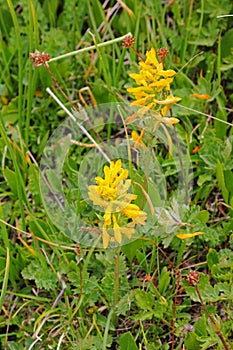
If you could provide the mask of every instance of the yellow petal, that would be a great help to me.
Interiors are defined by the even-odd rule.
[[[146,56],[147,57],[145,62],[146,64],[150,64],[154,66],[158,66],[159,64],[159,63],[156,56],[156,52],[154,48],[153,48],[149,51],[147,51]]]
[[[163,117],[161,121],[165,124],[169,126],[170,125],[176,124],[179,123],[179,119],[178,118],[170,117],[171,118],[167,117]]]
[[[131,204],[127,205],[122,211],[122,214],[130,218],[136,218],[139,214],[141,210],[140,209],[136,204]]]
[[[172,77],[177,73],[173,70],[169,69],[170,70],[163,70],[159,71],[159,75],[160,75],[166,78],[168,77]]]
[[[135,233],[135,229],[134,228],[127,225],[126,227],[121,227],[121,233],[125,235],[128,239],[130,239],[132,235],[133,234]]]
[[[108,246],[109,240],[109,235],[106,229],[104,228],[103,227],[102,233],[103,247],[105,250]]]
[[[104,217],[104,228],[107,228],[105,227],[111,225],[111,212],[105,212]]]
[[[122,240],[121,229],[118,224],[116,218],[114,214],[112,215],[113,219],[113,223],[114,237],[116,241],[116,242],[121,243]]]
[[[211,96],[207,94],[203,94],[193,93],[195,94],[191,94],[190,97],[193,97],[191,96],[198,98],[199,99],[206,100],[210,98]]]
[[[95,205],[101,206],[105,208],[106,207],[108,202],[107,202],[101,198],[98,192],[98,187],[96,186],[88,186],[88,194],[89,198],[93,203]]]
[[[146,146],[142,140],[143,134],[144,134],[144,130],[142,130],[139,136],[136,131],[132,131],[131,137],[132,135],[132,140],[135,142],[134,147],[135,150],[138,146],[140,146],[145,149],[146,147]]]
[[[175,103],[181,100],[181,98],[177,97],[176,97],[170,96],[172,97],[168,97],[164,100],[157,100],[155,99],[154,101],[159,104],[164,105],[174,104]]]
[[[194,237],[198,235],[204,234],[204,232],[196,232],[192,233],[182,234],[177,234],[176,236],[181,239],[184,240],[182,239],[186,239]]]

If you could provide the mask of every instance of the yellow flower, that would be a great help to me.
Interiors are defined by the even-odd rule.
[[[134,146],[134,150],[135,149],[140,146],[144,149],[146,149],[146,146],[142,140],[143,134],[144,134],[144,130],[142,130],[139,136],[136,131],[132,131],[131,137],[132,135],[132,139],[135,143]]]
[[[128,177],[128,170],[122,168],[122,163],[120,159],[115,162],[111,161],[110,166],[104,166],[104,178],[96,177],[96,186],[89,186],[88,189],[89,190],[88,195],[91,201],[104,209],[102,235],[103,243],[103,247],[107,248],[110,242],[117,242],[119,245],[122,241],[122,235],[125,235],[129,239],[135,231],[135,225],[145,225],[147,214],[140,209],[136,204],[130,203],[137,198],[136,194],[127,193],[131,185],[131,181]]]
[[[177,118],[171,117],[167,118],[169,117],[164,117],[162,121],[163,121],[163,123],[169,126],[171,126],[171,125],[179,123],[179,119]]]
[[[181,239],[184,240],[182,239],[186,239],[194,237],[198,235],[204,234],[204,232],[199,231],[197,232],[191,233],[181,234],[177,234],[176,236]]]
[[[133,219],[137,217],[138,216],[139,216],[140,211],[141,211],[139,207],[135,204],[130,204],[122,210],[122,214]]]
[[[137,106],[147,107],[151,109],[156,107],[156,111],[160,113],[162,117],[165,117],[172,104],[176,103],[181,100],[179,97],[175,97],[171,95],[170,89],[170,85],[173,81],[176,72],[170,69],[165,71],[163,68],[163,64],[158,62],[156,57],[156,53],[154,48],[146,53],[146,58],[145,62],[139,62],[140,69],[140,73],[131,73],[130,75],[135,81],[138,87],[132,87],[127,89],[128,92],[134,95],[135,99],[131,104]],[[174,121],[170,123],[174,125]]]

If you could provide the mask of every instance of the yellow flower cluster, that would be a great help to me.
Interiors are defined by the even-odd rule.
[[[170,69],[168,70],[163,70],[163,64],[158,62],[156,57],[156,53],[154,48],[146,53],[146,60],[139,62],[140,69],[140,73],[133,73],[129,75],[137,82],[138,87],[132,87],[127,89],[127,91],[133,94],[136,100],[131,104],[137,106],[142,106],[151,109],[156,106],[157,106],[156,110],[164,117],[166,116],[169,109],[170,109],[171,105],[181,100],[179,97],[175,97],[171,94],[170,89],[170,85],[172,82],[176,73],[175,71]],[[171,125],[180,121],[176,118],[171,118]]]
[[[131,181],[128,177],[128,170],[122,168],[122,162],[119,158],[116,162],[112,161],[109,166],[104,166],[104,178],[96,177],[96,186],[89,186],[88,189],[89,190],[88,194],[90,199],[94,205],[98,205],[104,209],[104,214],[103,218],[104,220],[102,233],[103,245],[104,249],[108,247],[109,242],[113,242],[122,243],[122,235],[124,235],[128,238],[131,238],[132,234],[135,233],[135,225],[144,225],[148,215],[135,204],[130,203],[137,198],[136,194],[127,193],[131,185]]]

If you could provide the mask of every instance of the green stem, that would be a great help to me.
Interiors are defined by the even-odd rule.
[[[3,205],[0,205],[0,218],[2,218],[1,220],[2,237],[4,244],[4,245],[6,248],[10,248],[10,241],[8,237],[8,233],[5,225],[3,222],[4,216]],[[1,307],[0,309],[1,311]]]
[[[0,310],[2,310],[2,306],[5,300],[5,296],[6,294],[8,281],[10,268],[10,252],[9,247],[6,247],[6,262],[4,278],[2,284],[0,299]]]
[[[32,112],[32,107],[37,78],[38,73],[37,70],[33,70],[31,64],[29,65],[28,74],[28,80],[29,82],[27,92],[27,105],[26,112],[25,133],[25,148],[28,149],[29,138],[30,132],[30,124]],[[33,52],[34,48],[34,47],[38,47],[39,37],[38,27],[37,23],[36,12],[33,4],[30,1],[30,11],[28,28],[29,32],[29,52]]]
[[[204,303],[199,290],[197,285],[195,285],[195,288],[201,304],[205,312],[211,321],[211,322],[214,327],[214,331],[216,334],[220,339],[223,345],[225,350],[230,350],[230,349],[227,344],[221,332],[221,331],[216,323],[215,319],[212,316],[207,309]],[[216,329],[217,328],[219,329]]]
[[[18,105],[18,122],[19,126],[20,134],[23,135],[23,54],[21,37],[20,33],[20,29],[16,14],[14,8],[13,4],[11,0],[7,0],[8,6],[11,14],[12,20],[14,24],[17,41],[18,57],[18,94],[19,98]]]
[[[174,134],[176,147],[177,147],[179,161],[181,170],[182,178],[182,182],[184,183],[185,193],[185,199],[187,203],[188,201],[188,183],[186,177],[185,169],[183,164],[181,151],[180,146],[176,129],[177,128],[173,125]],[[173,117],[172,108],[170,108],[170,112],[172,118]]]
[[[111,318],[112,318],[114,313],[114,309],[111,309],[108,315],[107,321],[105,327],[104,335],[103,340],[103,346],[102,344],[103,350],[106,350],[107,349],[108,335],[110,327]]]
[[[25,202],[28,207],[30,207],[26,192],[26,190],[25,181],[21,172],[20,169],[17,159],[17,157],[15,153],[9,138],[8,138],[6,130],[2,120],[0,120],[0,134],[2,134],[2,137],[9,151],[14,167],[16,175],[16,183],[18,198],[19,199],[20,213],[22,221],[22,226],[24,230],[26,226],[25,211],[24,213],[25,208],[24,204]]]
[[[102,47],[113,44],[114,43],[121,41],[126,37],[128,36],[132,36],[132,34],[130,32],[118,38],[113,39],[106,42],[101,43],[87,47],[74,51],[61,55],[57,57],[51,58],[49,62],[56,61],[60,59],[66,58],[71,56],[79,54],[83,52],[94,50],[97,48],[95,47]]]
[[[119,247],[116,251],[115,260],[114,281],[114,293],[113,308],[114,312],[113,319],[115,325],[117,322],[117,317],[115,313],[115,310],[117,305],[119,301],[119,269],[120,253],[120,249]]]

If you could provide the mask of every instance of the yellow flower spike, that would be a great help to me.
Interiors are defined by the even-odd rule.
[[[172,96],[170,92],[170,85],[173,81],[176,72],[171,69],[165,70],[163,66],[164,64],[164,58],[168,52],[166,49],[161,49],[158,53],[162,62],[158,62],[155,49],[153,48],[146,53],[146,58],[145,62],[139,62],[140,72],[138,73],[131,73],[130,77],[134,79],[138,87],[132,87],[127,89],[128,92],[134,95],[135,100],[130,104],[133,106],[140,106],[145,107],[156,110],[163,117],[165,117],[172,104],[176,103],[181,100],[179,97]],[[131,121],[133,117],[129,117],[126,121]],[[175,124],[175,119],[169,123]]]
[[[175,235],[182,240],[194,237],[198,235],[204,234],[204,232],[195,232],[194,233],[180,234]]]
[[[135,231],[134,227],[137,225],[145,225],[147,214],[140,209],[136,204],[130,203],[137,198],[136,194],[127,193],[131,185],[131,181],[128,177],[128,170],[123,168],[122,167],[122,162],[119,158],[116,162],[112,161],[109,166],[104,166],[104,178],[96,177],[96,186],[88,186],[88,194],[89,198],[94,204],[104,208],[103,220],[104,220],[102,232],[103,247],[107,248],[110,242],[116,242],[120,244],[122,241],[122,235],[128,238],[131,238],[131,236]]]

